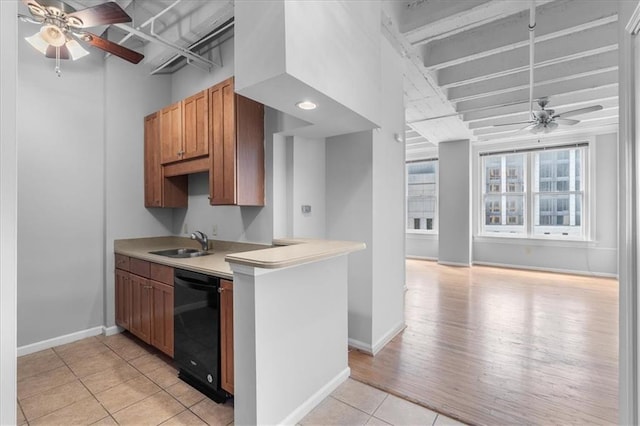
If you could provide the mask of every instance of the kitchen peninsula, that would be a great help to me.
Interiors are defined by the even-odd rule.
[[[295,424],[300,419],[349,376],[347,349],[347,298],[348,254],[366,248],[363,243],[339,241],[290,239],[274,240],[274,246],[215,241],[210,242],[210,255],[183,259],[171,258],[148,253],[152,251],[181,247],[195,247],[195,241],[177,237],[157,237],[114,241],[115,254],[233,280],[233,361],[235,376],[234,400],[235,424]]]

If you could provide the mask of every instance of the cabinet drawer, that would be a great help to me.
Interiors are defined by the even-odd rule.
[[[130,267],[130,260],[128,256],[121,255],[119,254],[115,254],[115,268],[127,271],[129,271]]]
[[[142,277],[148,278],[150,274],[150,262],[134,258],[130,258],[130,264],[129,271],[132,273]]]
[[[173,286],[174,280],[174,272],[173,268],[168,266],[152,263],[150,265],[150,273],[149,278],[152,280],[163,283]]]

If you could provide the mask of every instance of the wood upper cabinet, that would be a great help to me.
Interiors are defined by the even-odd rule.
[[[174,352],[174,325],[173,321],[174,303],[174,288],[169,285],[161,283],[157,281],[150,280],[149,282],[152,288],[152,299],[151,303],[152,307],[151,332],[151,344],[173,358]]]
[[[161,164],[169,163],[182,160],[184,152],[183,147],[182,100],[166,107],[160,111],[160,130]]]
[[[161,164],[160,119],[161,115],[160,111],[145,117],[144,124],[144,197],[145,207],[187,207],[188,201],[188,180],[187,176],[164,177],[164,169]]]
[[[220,315],[221,367],[221,387],[231,394],[234,394],[234,350],[233,317],[233,282],[228,280],[220,280]]]
[[[248,205],[260,206],[264,205],[264,105],[236,94],[234,90],[234,79],[230,78],[214,86],[209,89],[209,138],[210,148],[209,152],[210,162],[210,204],[215,205]]]
[[[131,273],[129,277],[131,288],[132,302],[130,326],[129,330],[146,343],[151,343],[151,298],[152,288],[148,279]]]
[[[182,101],[183,123],[182,140],[183,138],[182,159],[188,159],[209,155],[209,120],[208,111],[209,107],[208,92],[209,91],[205,90],[187,98]]]

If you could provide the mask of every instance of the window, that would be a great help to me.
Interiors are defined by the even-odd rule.
[[[437,223],[437,175],[438,159],[425,160],[407,163],[406,167],[407,175],[407,229],[412,230],[435,231]]]
[[[511,153],[482,154],[482,222],[481,231],[486,234],[580,239],[585,238],[584,214],[585,198],[585,179],[587,144],[583,143],[569,147],[523,150]]]

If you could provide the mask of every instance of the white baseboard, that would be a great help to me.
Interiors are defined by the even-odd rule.
[[[69,343],[86,338],[103,334],[104,326],[99,326],[88,329],[53,338],[27,345],[22,346],[17,348],[17,355],[18,357],[26,355],[57,346]]]
[[[422,256],[410,255],[406,255],[405,258],[410,259],[421,260],[432,261],[436,261],[439,259],[436,257]]]
[[[437,263],[443,265],[447,266],[466,267],[471,267],[471,263],[453,262],[438,260]]]
[[[359,350],[368,354],[373,355],[373,349],[371,344],[368,344],[358,340],[349,337],[348,342],[348,346]]]
[[[350,377],[350,368],[347,367],[339,373],[332,379],[315,393],[292,412],[281,422],[278,424],[287,425],[295,425],[309,413],[314,408],[327,397],[344,382]]]
[[[121,333],[124,331],[124,328],[114,325],[115,326],[107,327],[103,326],[102,329],[102,334],[106,336],[109,336]]]
[[[391,329],[376,342],[373,346],[373,350],[372,354],[375,356],[385,345],[391,341],[394,337],[405,329],[406,325],[403,320],[401,322]]]
[[[537,267],[533,266],[517,265],[497,263],[492,262],[474,261],[472,265],[487,266],[514,269],[531,270],[535,271],[559,273],[566,274],[586,276],[591,276],[607,278],[613,278],[618,279],[618,274],[605,273],[601,272],[592,272],[576,270],[571,270],[555,268]]]

